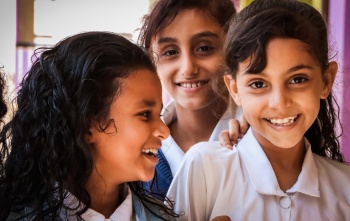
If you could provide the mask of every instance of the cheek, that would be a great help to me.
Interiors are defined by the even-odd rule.
[[[203,62],[202,66],[203,66],[206,71],[207,72],[212,76],[216,76],[220,75],[224,71],[226,67],[223,62],[223,57],[221,56],[216,56],[211,59]]]
[[[300,99],[299,102],[300,106],[304,107],[304,112],[307,113],[310,118],[316,118],[318,114],[320,107],[320,98],[316,95],[314,96],[306,96],[302,97],[305,99]]]
[[[173,71],[174,73],[174,69],[173,66],[175,65],[168,64],[170,65],[161,64],[157,66],[157,70],[159,78],[160,79],[162,84],[167,83],[172,76]]]

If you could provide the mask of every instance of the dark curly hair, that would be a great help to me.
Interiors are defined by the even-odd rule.
[[[245,8],[231,21],[225,45],[226,61],[230,74],[235,78],[239,63],[252,56],[252,60],[247,71],[251,73],[259,73],[267,66],[266,57],[266,44],[274,37],[283,37],[297,39],[309,45],[314,57],[319,61],[322,73],[325,71],[329,64],[329,54],[327,26],[322,16],[316,9],[309,5],[295,0],[256,0]],[[317,118],[305,135],[309,142],[311,143],[312,151],[317,154],[340,162],[344,162],[343,156],[340,151],[338,137],[335,132],[335,127],[337,122],[341,126],[339,119],[339,108],[331,92],[326,99],[320,99],[320,109]]]
[[[77,219],[81,219],[81,215],[91,206],[91,199],[85,185],[94,167],[91,152],[84,138],[87,134],[93,120],[99,122],[99,129],[104,133],[109,124],[108,115],[111,103],[123,90],[123,79],[127,78],[132,71],[143,68],[150,70],[156,74],[156,70],[149,56],[141,48],[119,35],[107,32],[87,32],[68,37],[51,48],[41,48],[35,52],[36,60],[20,85],[16,101],[17,108],[11,121],[5,125],[0,135],[1,146],[0,159],[0,220],[6,220],[10,212],[18,212],[30,205],[33,210],[25,212],[19,219],[26,217],[36,220],[42,220],[53,219],[58,215],[61,208],[72,209],[64,205],[63,201],[67,195],[67,189],[86,205],[76,213]],[[138,196],[147,209],[150,203],[159,206],[159,211],[175,216],[172,210],[172,203],[168,201],[169,207],[156,200],[141,188],[138,181],[128,183],[132,192]]]

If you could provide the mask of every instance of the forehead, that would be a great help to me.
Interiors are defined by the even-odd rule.
[[[186,33],[187,34],[194,34],[202,32],[207,32],[209,31],[218,34],[222,34],[222,29],[218,23],[206,12],[202,10],[192,8],[190,9],[185,9],[180,11],[171,23],[161,30],[154,36],[153,41],[163,37],[169,37],[176,38],[181,36]]]
[[[160,81],[157,74],[147,69],[140,69],[132,72],[127,78],[122,81],[122,87],[123,87],[121,95],[117,99],[117,103],[121,104],[124,102],[126,106],[130,106],[139,105],[145,104],[145,101],[151,101],[161,105],[162,91]]]
[[[316,58],[313,54],[311,50],[309,45],[297,39],[277,37],[270,40],[267,42],[265,50],[266,64],[264,70],[276,70],[284,71],[293,67],[306,65],[305,66],[319,67],[319,63]],[[253,54],[244,61],[239,63],[239,68],[241,72],[245,72],[249,69],[257,69],[251,66],[254,59],[255,59]]]

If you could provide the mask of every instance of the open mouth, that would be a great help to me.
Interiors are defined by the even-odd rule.
[[[297,115],[284,118],[265,118],[266,121],[274,125],[275,126],[287,126],[291,125],[295,122],[299,115],[298,113]]]
[[[158,157],[156,156],[158,152],[158,149],[154,148],[150,148],[148,149],[144,149],[140,150],[143,151],[141,152],[149,156],[154,157]]]
[[[209,80],[203,80],[205,81],[201,81],[190,83],[175,83],[175,85],[180,86],[186,88],[196,88],[209,83],[211,81]]]

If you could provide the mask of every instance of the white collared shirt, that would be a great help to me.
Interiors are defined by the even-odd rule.
[[[171,171],[174,176],[178,169],[180,165],[185,154],[175,141],[171,135],[167,139],[162,141],[162,145],[161,150],[162,148],[163,153],[169,164]],[[230,111],[227,109],[217,124],[212,133],[208,141],[219,141],[219,135],[222,130],[228,129],[229,121],[232,117],[230,115]],[[170,125],[176,118],[176,112],[175,105],[174,101],[170,101],[164,109],[162,113],[163,116],[163,120],[166,125]],[[241,112],[237,109],[235,118],[240,118]]]
[[[182,218],[190,220],[210,220],[219,215],[227,215],[233,220],[256,221],[282,221],[286,220],[299,221],[323,221],[350,221],[350,167],[312,153],[311,147],[305,138],[307,150],[301,172],[296,183],[288,190],[284,192],[280,189],[271,164],[252,133],[250,128],[234,150],[223,149],[218,142],[206,142],[200,143],[190,149],[187,153],[182,164],[169,189],[168,196],[176,202],[174,211],[183,211],[187,214]]]
[[[127,191],[127,195],[125,199],[122,203],[114,212],[109,218],[107,218],[103,215],[96,211],[90,208],[82,215],[82,218],[87,221],[117,221],[121,220],[126,221],[133,221],[132,206],[132,197],[131,192],[128,186],[126,184],[125,186],[125,190]],[[60,215],[61,220],[66,220],[73,221],[77,220],[75,216],[74,217],[74,212],[66,210],[61,210]],[[78,200],[76,197],[69,193],[68,197],[64,200],[64,204],[68,206],[73,207],[74,205],[78,205]]]

